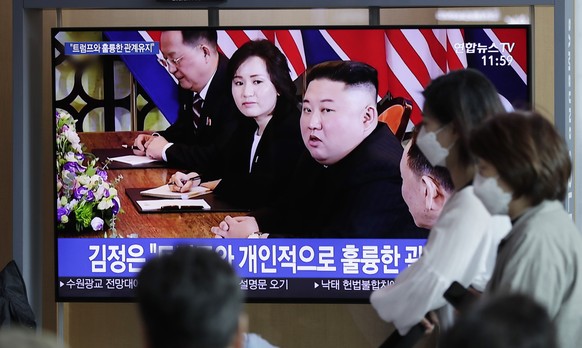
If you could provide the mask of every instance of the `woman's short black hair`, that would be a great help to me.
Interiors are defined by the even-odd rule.
[[[281,98],[285,100],[287,105],[293,105],[298,103],[296,95],[296,87],[290,76],[286,58],[283,54],[274,44],[267,40],[254,40],[247,42],[237,49],[230,59],[227,70],[228,76],[231,80],[242,63],[251,57],[259,57],[265,62],[270,79]],[[278,100],[275,112],[277,112]]]

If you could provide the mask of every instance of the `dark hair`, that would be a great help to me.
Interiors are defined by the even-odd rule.
[[[503,296],[489,298],[461,315],[451,329],[444,333],[440,341],[439,347],[446,348],[463,348],[467,347],[476,348],[557,348],[557,342],[555,329],[545,308],[526,295],[518,294],[508,294]]]
[[[281,97],[286,103],[286,105],[292,105],[297,106],[298,102],[296,95],[296,87],[290,76],[286,57],[274,44],[267,40],[256,40],[252,41],[248,41],[235,51],[229,61],[227,71],[228,76],[231,80],[242,63],[251,57],[260,57],[265,63],[270,79],[280,96],[277,101],[274,114],[278,112],[280,105],[279,101]]]
[[[425,99],[423,112],[437,119],[443,125],[452,123],[459,136],[459,159],[462,164],[469,165],[474,162],[468,147],[468,140],[471,130],[488,118],[494,115],[505,111],[494,86],[482,73],[473,69],[465,69],[450,72],[437,78],[430,83],[423,92]]]
[[[204,40],[214,48],[218,47],[217,46],[217,30],[181,30],[182,35],[183,39],[183,43],[188,45],[193,46],[200,44],[200,41]]]
[[[448,169],[446,167],[440,166],[433,167],[416,144],[416,140],[419,128],[415,126],[410,142],[411,143],[407,155],[407,165],[415,175],[420,176],[426,175],[432,178],[446,191],[450,193],[454,191],[454,185]]]
[[[365,63],[353,61],[327,61],[314,66],[308,71],[306,79],[306,85],[308,86],[311,81],[319,79],[327,79],[333,81],[345,83],[348,86],[368,86],[374,88],[374,94],[377,95],[378,87],[378,74],[376,69]]]
[[[239,280],[232,267],[215,252],[207,249],[191,247],[178,247],[174,252],[153,259],[146,263],[138,277],[137,298],[141,314],[145,325],[147,337],[152,348],[175,347],[185,348],[200,347],[212,347],[223,348],[229,345],[236,333],[243,300]]]
[[[492,164],[496,169],[500,176],[513,190],[514,198],[524,196],[530,199],[532,205],[536,205],[545,200],[564,200],[572,165],[565,143],[552,124],[540,114],[533,112],[514,112],[496,116],[473,131],[471,135],[470,146],[475,155]]]

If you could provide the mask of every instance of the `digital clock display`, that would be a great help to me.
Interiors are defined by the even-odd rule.
[[[496,55],[490,54],[488,55],[484,55],[481,57],[483,62],[484,67],[485,66],[508,66],[512,63],[513,59],[514,58],[510,55],[504,56],[506,55]]]

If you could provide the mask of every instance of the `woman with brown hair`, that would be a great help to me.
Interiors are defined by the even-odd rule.
[[[528,294],[545,306],[556,326],[561,347],[578,347],[582,339],[582,237],[562,203],[566,196],[568,181],[572,166],[565,143],[550,122],[537,113],[513,113],[497,116],[473,131],[470,141],[470,148],[478,158],[478,169],[475,175],[474,184],[475,193],[492,214],[507,214],[512,220],[512,229],[500,244],[493,274],[487,289],[489,293],[519,292]]]

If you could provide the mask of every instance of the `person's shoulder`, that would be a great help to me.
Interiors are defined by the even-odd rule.
[[[231,84],[231,80],[227,77],[228,58],[219,52],[219,59],[217,69],[211,82],[211,88],[215,86],[225,90],[228,89],[228,95],[233,94],[230,92]]]
[[[491,215],[484,206],[477,196],[474,194],[472,186],[468,186],[454,193],[448,200],[445,205],[437,222],[437,224],[441,222],[447,225],[451,224],[459,226],[463,225],[464,227],[477,229],[477,227],[481,227],[482,230],[486,230],[491,219]]]
[[[245,344],[245,348],[277,348],[279,347],[273,345],[266,340],[260,336],[254,333],[247,333],[246,335]]]
[[[379,123],[372,133],[369,134],[360,145],[361,147],[365,148],[365,152],[370,158],[370,160],[399,165],[403,150],[402,146],[396,137],[385,124]]]
[[[288,132],[298,133],[300,137],[300,119],[301,113],[297,105],[292,105],[286,102],[282,107],[278,108],[277,113],[270,122],[271,123],[272,121],[274,128]]]
[[[580,245],[582,251],[582,237],[576,226],[568,214],[563,207],[562,203],[557,201],[544,201],[537,206],[532,208],[521,217],[515,226],[527,230],[526,237],[527,241],[533,243],[551,244],[556,243],[567,245]]]
[[[348,155],[348,159],[345,164],[346,167],[350,167],[352,171],[360,173],[359,181],[367,181],[371,179],[383,179],[397,177],[400,181],[400,172],[399,165],[403,150],[402,147],[387,127],[379,126],[357,147]]]

